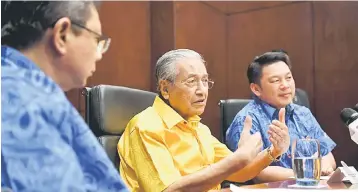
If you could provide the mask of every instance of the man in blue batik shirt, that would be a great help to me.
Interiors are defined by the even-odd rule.
[[[268,52],[256,58],[248,67],[247,74],[250,84],[250,88],[254,95],[254,99],[245,106],[236,116],[227,131],[226,136],[227,144],[231,150],[236,150],[237,146],[242,130],[245,117],[249,114],[252,118],[252,126],[251,133],[260,132],[265,148],[271,145],[268,130],[279,118],[279,109],[285,108],[286,125],[288,128],[291,140],[291,144],[294,139],[301,138],[311,138],[318,139],[321,145],[322,165],[322,175],[330,175],[336,167],[335,160],[331,152],[336,145],[321,128],[313,115],[308,108],[291,103],[295,93],[295,83],[292,76],[290,60],[287,54],[283,52]],[[273,163],[259,174],[255,179],[256,182],[267,182],[287,179],[294,176],[292,168],[291,149],[291,145],[289,150],[281,156],[280,161]]]
[[[101,26],[96,8],[92,2],[70,1],[44,2],[46,1],[26,2],[17,2],[7,1],[2,3],[2,17],[1,78],[1,121],[2,125],[1,130],[1,184],[2,190],[8,189],[14,191],[43,191],[47,192],[56,191],[127,191],[121,180],[118,172],[107,156],[105,152],[80,115],[67,99],[63,91],[84,86],[88,77],[95,71],[95,62],[100,60],[109,45],[109,39],[101,35]]]

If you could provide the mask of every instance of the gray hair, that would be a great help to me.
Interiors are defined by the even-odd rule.
[[[176,66],[176,64],[180,61],[187,59],[198,59],[205,63],[205,61],[202,56],[198,53],[192,50],[188,49],[175,49],[177,50],[172,50],[168,52],[167,52],[159,58],[156,64],[155,69],[155,75],[157,84],[157,88],[159,92],[159,82],[162,80],[167,80],[171,82],[174,82],[177,75]]]

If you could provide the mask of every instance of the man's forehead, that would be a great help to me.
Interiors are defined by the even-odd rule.
[[[186,59],[181,61],[180,60],[177,64],[177,67],[179,74],[189,75],[193,75],[197,74],[198,75],[207,74],[206,67],[202,60],[200,59]]]
[[[275,76],[286,75],[291,72],[290,68],[287,65],[287,64],[281,61],[271,64],[266,66],[262,68],[262,76],[266,76],[268,77]]]
[[[100,21],[98,12],[96,8],[94,7],[96,6],[91,6],[91,8],[89,9],[91,9],[89,18],[87,22],[87,27],[96,32],[100,34],[102,34],[101,23]]]

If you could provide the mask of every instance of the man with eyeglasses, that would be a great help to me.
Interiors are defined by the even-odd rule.
[[[225,180],[240,182],[246,181],[254,177],[280,155],[286,151],[289,145],[288,130],[284,127],[271,134],[278,139],[274,145],[261,152],[262,142],[259,133],[250,135],[251,123],[251,117],[246,118],[243,133],[239,142],[239,147],[235,152],[231,152],[227,147],[212,136],[208,127],[200,122],[200,116],[204,111],[208,97],[208,89],[212,88],[214,82],[210,80],[202,56],[196,52],[185,48],[166,52],[157,62],[155,69],[159,95],[155,100],[152,106],[146,109],[134,117],[128,124],[118,144],[118,150],[121,161],[119,169],[122,177],[131,191],[206,191],[220,188],[220,183]],[[277,135],[282,135],[282,140]]]
[[[65,96],[64,91],[84,86],[88,77],[95,71],[95,63],[101,59],[102,55],[108,48],[110,40],[101,34],[101,26],[96,8],[92,2],[72,1],[29,1],[23,2],[15,1],[2,1],[1,58],[1,116],[1,148],[1,189],[6,191],[127,191],[125,186],[122,182],[118,172],[109,159],[105,152],[80,115]]]

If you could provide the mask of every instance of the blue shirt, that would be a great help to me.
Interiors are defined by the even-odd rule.
[[[1,53],[1,138],[2,149],[1,154],[1,182],[2,188],[10,188],[14,191],[43,191],[47,192],[54,191],[64,192],[75,191],[127,191],[116,169],[109,159],[105,152],[76,109],[72,106],[59,86],[30,60],[18,51],[9,47],[1,46]]]
[[[226,143],[232,152],[237,149],[239,139],[243,128],[245,118],[248,114],[253,118],[251,133],[260,132],[263,142],[263,147],[264,149],[271,146],[271,142],[269,140],[269,136],[267,132],[269,130],[269,126],[274,119],[278,119],[278,110],[256,97],[251,101],[235,116],[235,117],[232,123],[226,133]],[[286,106],[286,114],[285,119],[289,132],[292,145],[293,139],[300,139],[308,137],[319,140],[321,155],[324,156],[331,152],[336,145],[332,140],[322,129],[309,109],[303,106],[300,106],[292,103]],[[291,147],[290,144],[289,150],[281,156],[281,160],[278,162],[273,162],[272,165],[288,168],[292,168]]]

